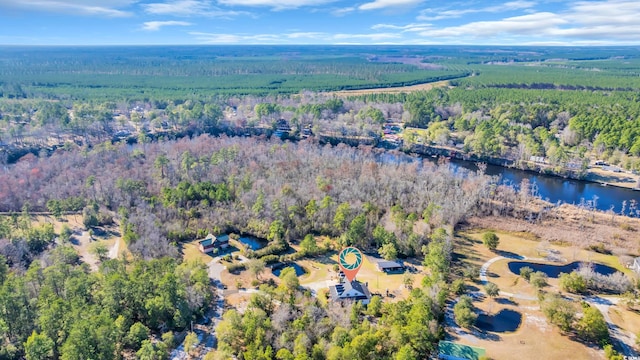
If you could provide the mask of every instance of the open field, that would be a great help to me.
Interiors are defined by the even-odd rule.
[[[536,289],[522,278],[510,272],[507,266],[509,259],[502,259],[490,265],[487,272],[487,279],[498,286],[502,292],[510,293],[514,296],[501,295],[495,299],[488,298],[484,293],[482,283],[468,283],[468,288],[479,295],[473,305],[489,314],[496,314],[503,309],[510,309],[521,313],[522,319],[520,326],[516,331],[509,333],[500,333],[477,330],[467,331],[456,327],[448,328],[448,338],[458,343],[485,348],[489,357],[496,359],[512,359],[514,353],[518,353],[518,359],[538,359],[542,356],[546,359],[566,359],[568,354],[572,354],[571,358],[590,359],[599,359],[603,357],[602,351],[561,334],[557,328],[549,323],[539,308]],[[617,256],[601,254],[575,247],[544,242],[531,233],[496,231],[501,241],[496,252],[489,251],[482,243],[481,236],[484,230],[476,228],[459,233],[456,242],[454,258],[460,260],[459,265],[471,264],[478,266],[499,255],[512,256],[522,256],[541,261],[549,254],[565,263],[575,261],[593,261],[614,267],[631,275],[633,273],[622,265]],[[640,315],[627,309],[621,305],[610,305],[608,313],[611,321],[625,333],[635,333],[640,330]],[[549,279],[549,284],[544,291],[553,292],[559,291],[557,279]]]
[[[380,88],[369,89],[347,90],[338,91],[330,92],[329,94],[342,97],[355,96],[367,95],[372,94],[381,94],[379,93],[389,94],[408,93],[418,91],[427,91],[437,87],[443,87],[450,86],[449,81],[436,81],[438,82],[427,83],[407,86]]]
[[[492,228],[506,232],[513,233],[525,232],[530,234],[536,239],[542,239],[554,243],[563,243],[569,246],[576,246],[580,248],[585,248],[590,245],[602,244],[605,248],[617,254],[626,254],[632,256],[640,254],[640,218],[621,217],[615,214],[583,210],[571,205],[564,204],[553,210],[554,214],[541,222],[530,222],[513,218],[492,216],[486,217],[471,217],[465,227],[469,229],[480,228]]]
[[[609,185],[622,187],[627,188],[637,188],[640,180],[640,176],[631,174],[630,173],[620,172],[607,171],[597,167],[589,168],[586,178],[586,180],[600,183]]]
[[[403,284],[405,274],[388,274],[381,272],[376,269],[375,261],[382,260],[369,256],[365,256],[362,266],[356,278],[360,282],[367,283],[369,288],[372,293],[386,294],[387,290],[395,299],[401,299],[408,296],[408,291]],[[329,256],[323,256],[313,259],[306,259],[297,262],[309,272],[300,278],[301,284],[304,286],[316,287],[321,288],[317,285],[327,282],[332,282],[337,281],[337,273],[333,271],[333,266],[338,263],[337,254]],[[416,268],[417,272],[412,274],[414,286],[419,286],[424,276],[421,265],[405,263]]]
[[[34,217],[34,224],[50,223],[54,226],[54,230],[58,235],[65,224],[72,230],[71,244],[78,253],[82,261],[88,263],[92,269],[96,270],[99,264],[98,259],[91,252],[93,246],[99,242],[107,246],[109,250],[107,257],[112,258],[117,258],[123,255],[128,258],[132,257],[126,245],[120,234],[119,225],[115,223],[111,225],[98,227],[93,230],[93,236],[90,236],[89,232],[85,230],[82,220],[82,215],[65,215],[60,219],[56,219],[51,216],[39,215]]]

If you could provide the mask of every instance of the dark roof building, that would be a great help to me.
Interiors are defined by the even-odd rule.
[[[366,283],[365,285],[355,280],[351,282],[346,282],[334,285],[329,287],[330,298],[334,301],[345,301],[343,300],[361,301],[364,306],[368,304],[371,298],[372,297]]]
[[[392,261],[381,261],[376,264],[377,269],[386,273],[392,273],[403,272],[404,270],[404,266],[400,263]]]
[[[205,238],[198,241],[200,250],[201,252],[206,253],[212,252],[217,249],[223,249],[229,247],[229,236],[227,235],[215,236],[211,234],[207,234],[209,235]]]

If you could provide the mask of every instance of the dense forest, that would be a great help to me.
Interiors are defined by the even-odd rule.
[[[175,260],[166,258],[152,261],[135,261],[131,263],[121,260],[109,260],[104,262],[98,272],[90,273],[85,263],[81,264],[75,250],[70,245],[59,245],[37,261],[33,262],[25,272],[7,272],[6,259],[0,254],[0,358],[7,359],[25,358],[30,360],[53,359],[81,360],[90,358],[107,360],[121,358],[124,351],[139,352],[140,358],[167,358],[169,350],[175,346],[172,331],[184,328],[207,308],[212,297],[206,265],[185,263],[178,265]],[[162,335],[163,342],[151,342],[151,334]]]
[[[253,234],[262,238],[299,241],[308,233],[336,236],[346,233],[345,243],[365,248],[382,245],[369,242],[380,219],[393,208],[395,218],[403,228],[395,242],[402,254],[411,255],[419,252],[426,240],[423,234],[414,234],[412,223],[425,216],[434,226],[456,224],[466,216],[480,209],[478,205],[486,200],[494,180],[481,174],[461,174],[446,165],[438,166],[400,155],[390,157],[370,148],[360,150],[346,146],[320,147],[312,142],[286,143],[240,138],[215,138],[203,135],[197,138],[147,144],[131,149],[124,145],[112,146],[106,143],[88,152],[59,150],[47,159],[24,158],[9,171],[0,175],[0,211],[20,211],[25,207],[32,211],[46,211],[51,209],[72,210],[77,198],[85,199],[83,209],[100,220],[99,212],[117,213],[120,218],[130,249],[145,258],[176,255],[176,249],[169,241],[192,239],[207,232],[233,231]]]
[[[580,178],[584,177],[591,160],[601,159],[627,170],[640,170],[640,142],[637,94],[640,69],[637,51],[631,48],[506,48],[502,49],[454,47],[337,47],[145,48],[141,52],[136,48],[12,48],[2,54],[0,105],[0,146],[22,148],[11,151],[0,149],[0,161],[13,162],[28,149],[37,154],[39,149],[75,142],[93,144],[109,139],[123,139],[118,134],[142,140],[187,133],[268,134],[284,119],[293,138],[300,137],[305,130],[320,137],[363,139],[370,145],[382,142],[384,122],[401,122],[407,129],[402,139],[406,150],[415,150],[415,145],[440,146],[479,157],[503,159],[523,168],[540,166],[529,161],[532,157],[544,157],[543,171]],[[437,81],[450,78],[449,87],[414,93],[357,95],[337,99],[329,90],[385,87]]]
[[[104,360],[135,353],[141,359],[165,359],[175,343],[171,331],[180,331],[206,311],[213,297],[205,264],[180,261],[181,244],[209,233],[237,232],[269,239],[268,247],[245,255],[268,263],[292,257],[286,250],[291,244],[299,244],[310,235],[329,235],[339,246],[354,245],[364,250],[424,259],[430,273],[406,300],[385,304],[376,297],[366,309],[357,304],[329,308],[299,289],[298,277],[291,271],[282,271],[279,283],[264,284],[243,313],[228,310],[216,331],[220,343],[212,358],[269,359],[419,359],[431,355],[443,334],[444,303],[453,288],[447,285],[453,276],[451,260],[453,228],[470,216],[498,215],[535,221],[561,216],[551,208],[537,211],[533,194],[496,183],[496,179],[482,174],[454,170],[446,161],[437,165],[399,153],[390,153],[369,147],[321,146],[311,140],[292,143],[266,139],[204,136],[129,146],[104,143],[90,150],[60,149],[48,158],[27,156],[0,175],[0,209],[14,213],[0,220],[0,305],[3,358],[42,358],[86,359],[88,354]],[[35,225],[30,222],[30,211],[48,211],[55,217],[69,210],[81,216],[87,229],[117,221],[124,239],[136,260],[104,260],[98,271],[92,273],[68,244],[70,233],[56,234],[50,224]]]
[[[173,337],[210,310],[215,294],[205,264],[181,260],[186,242],[212,234],[230,233],[251,235],[268,241],[267,247],[242,254],[262,266],[344,246],[356,246],[366,252],[420,260],[429,273],[405,300],[389,303],[375,295],[367,308],[355,303],[333,308],[301,288],[295,273],[287,270],[252,294],[246,311],[228,310],[217,327],[218,348],[207,359],[421,359],[432,356],[444,334],[445,300],[465,286],[457,277],[477,277],[477,269],[452,268],[454,231],[472,217],[499,216],[532,224],[566,216],[557,205],[540,202],[528,180],[512,188],[485,174],[482,163],[474,173],[452,167],[444,157],[436,164],[405,154],[425,145],[485,158],[498,158],[527,169],[531,156],[544,157],[550,172],[583,176],[593,159],[602,159],[628,170],[640,171],[640,110],[637,103],[640,67],[635,49],[625,48],[354,47],[34,48],[9,47],[0,56],[0,151],[0,225],[0,359],[166,359],[178,341]],[[31,221],[37,211],[61,219],[66,213],[81,218],[86,229],[117,225],[132,258],[104,259],[92,270],[70,246],[71,230]],[[335,95],[334,90],[401,86],[446,80],[427,92]],[[602,238],[581,228],[580,246],[602,246]],[[575,215],[585,223],[595,221],[594,205],[588,202]],[[396,152],[386,150],[388,132],[403,133]],[[474,314],[461,300],[460,316]],[[624,215],[637,213],[637,203],[632,201]],[[250,265],[236,263],[233,272]],[[314,243],[321,236],[328,244]]]

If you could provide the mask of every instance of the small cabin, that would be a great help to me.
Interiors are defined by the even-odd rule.
[[[381,261],[376,264],[376,268],[380,271],[387,273],[400,273],[404,272],[404,268],[403,264],[397,262],[391,261]]]
[[[224,249],[229,246],[229,236],[227,235],[215,236],[211,234],[208,234],[207,237],[198,241],[200,251],[203,253],[208,253],[216,251],[214,250]]]

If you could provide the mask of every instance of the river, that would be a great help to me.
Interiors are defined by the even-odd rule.
[[[621,213],[623,200],[627,202],[625,212],[628,216],[631,200],[635,200],[640,207],[640,191],[612,186],[607,186],[597,183],[568,179],[510,168],[493,165],[487,165],[486,174],[500,177],[500,183],[519,186],[523,179],[529,179],[539,197],[552,203],[565,203],[579,205],[583,202],[592,201],[595,197],[596,208],[603,211],[608,211],[613,206],[614,212]],[[475,163],[456,160],[451,160],[452,165],[474,171],[478,170]]]
[[[523,179],[529,179],[533,190],[534,194],[542,199],[555,204],[559,202],[576,205],[584,204],[595,199],[595,206],[599,211],[609,211],[613,205],[613,210],[617,213],[621,213],[623,201],[626,201],[625,214],[629,216],[640,217],[640,191],[612,186],[605,186],[601,184],[586,181],[567,179],[560,177],[494,165],[487,164],[485,174],[498,177],[500,184],[511,185],[518,189]],[[388,162],[420,161],[421,157],[425,161],[436,163],[439,159],[433,157],[416,155],[412,156],[399,155],[396,153],[384,152],[377,157],[380,162]],[[478,170],[475,162],[453,159],[448,163],[456,169],[466,169],[474,172]],[[637,208],[635,213],[630,213],[631,200],[635,200]]]

